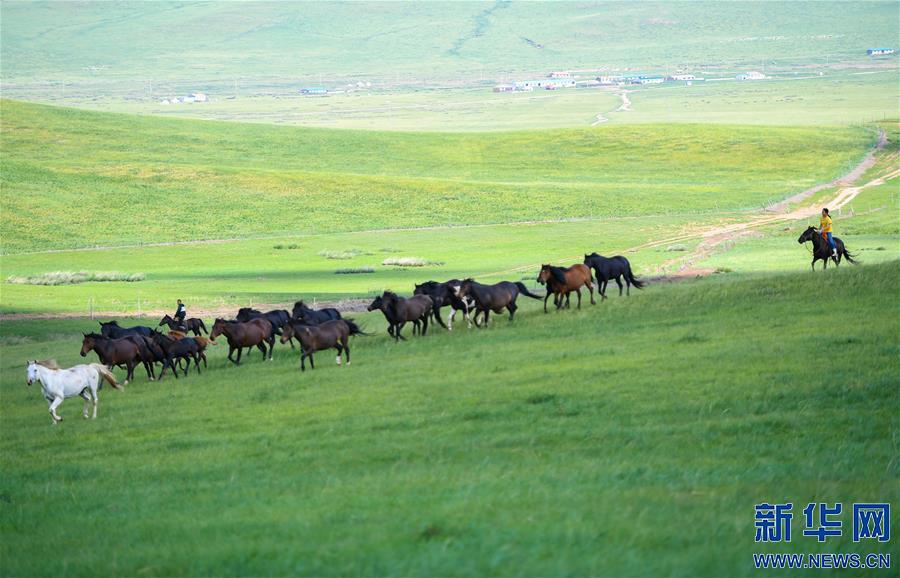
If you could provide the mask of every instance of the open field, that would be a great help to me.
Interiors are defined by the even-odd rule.
[[[742,82],[727,79],[719,82],[672,83],[661,86],[630,86],[619,88],[585,88],[502,94],[491,93],[488,86],[473,88],[360,92],[311,98],[293,94],[232,96],[228,93],[211,93],[212,102],[197,104],[161,105],[158,99],[124,99],[113,96],[80,98],[77,94],[22,95],[58,105],[151,115],[336,128],[406,131],[485,131],[590,126],[600,113],[610,123],[705,123],[762,125],[843,125],[875,121],[896,116],[900,89],[896,81],[897,65],[894,59],[889,65],[860,70],[852,69],[814,68],[778,74],[764,81]],[[621,90],[627,90],[633,106],[626,112],[617,112]]]
[[[842,174],[863,155],[876,136],[870,128],[852,127],[633,126],[504,133],[388,133],[295,128],[233,123],[217,123],[98,113],[2,101],[2,246],[5,253],[78,247],[389,228],[496,223],[652,214],[671,207],[672,212],[704,212],[760,207]]]
[[[384,83],[492,78],[515,71],[546,72],[553,69],[642,68],[661,65],[699,69],[724,66],[803,65],[840,61],[867,62],[866,48],[896,43],[898,9],[894,2],[638,3],[423,3],[414,7],[374,2],[330,3],[256,3],[251,11],[235,3],[137,3],[77,5],[59,2],[3,2],[2,17],[3,78],[5,89],[24,84],[61,82],[94,84],[154,80],[157,86],[177,85],[185,91],[205,89],[205,82],[324,82],[368,80]]]
[[[5,575],[112,576],[151,575],[628,575],[756,575],[749,554],[754,551],[890,552],[890,545],[853,544],[848,533],[823,545],[801,537],[778,548],[753,544],[753,504],[768,500],[898,500],[897,417],[898,299],[900,268],[896,262],[817,275],[718,276],[693,283],[657,287],[578,312],[543,315],[531,301],[510,327],[502,318],[490,330],[442,332],[395,346],[373,315],[361,319],[380,335],[354,339],[353,365],[338,369],[328,353],[319,354],[317,370],[299,375],[296,354],[281,346],[270,364],[253,355],[241,368],[225,367],[222,348],[213,351],[210,369],[201,376],[151,383],[140,377],[123,392],[102,391],[99,420],[83,422],[78,401],[62,405],[62,426],[53,429],[37,390],[25,388],[22,359],[53,356],[65,364],[79,361],[77,332],[86,322],[58,321],[3,324],[29,333],[32,341],[4,347],[0,497]]]

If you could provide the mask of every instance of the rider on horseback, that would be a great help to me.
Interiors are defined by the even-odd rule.
[[[177,299],[177,309],[173,317],[179,322],[183,323],[186,316],[186,310],[185,306],[182,301],[183,300]]]
[[[820,224],[820,232],[823,238],[827,241],[831,248],[833,257],[837,258],[837,247],[832,234],[832,220],[830,217],[828,208],[823,208]]]

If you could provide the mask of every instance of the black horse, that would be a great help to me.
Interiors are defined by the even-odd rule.
[[[620,255],[609,258],[600,255],[595,252],[589,255],[584,255],[583,263],[594,270],[595,275],[598,285],[598,291],[603,299],[607,299],[606,292],[607,283],[611,280],[615,280],[619,288],[620,297],[622,295],[623,285],[621,279],[624,279],[626,286],[626,293],[630,296],[630,288],[633,284],[637,289],[642,289],[646,283],[638,279],[633,275],[629,261],[625,257]]]
[[[842,240],[837,237],[833,237],[837,250],[837,257],[835,257],[829,244],[822,236],[818,230],[811,226],[802,233],[798,239],[798,243],[802,244],[810,240],[813,245],[813,259],[811,265],[813,270],[815,270],[815,263],[819,260],[823,260],[823,270],[827,268],[827,263],[830,258],[838,267],[843,257],[849,262],[855,264],[859,263],[852,257],[854,257],[846,248]]]
[[[157,331],[153,335],[152,340],[163,350],[165,357],[163,363],[163,367],[159,375],[159,380],[162,380],[165,371],[167,367],[171,367],[176,379],[178,377],[176,361],[184,360],[186,363],[184,367],[184,375],[187,376],[190,365],[190,362],[193,358],[198,374],[200,373],[200,347],[196,340],[190,337],[185,337],[179,340],[175,340]]]
[[[431,298],[426,295],[415,295],[408,299],[403,298],[390,291],[385,291],[382,296],[377,296],[367,308],[368,311],[381,310],[388,324],[388,332],[396,341],[407,339],[400,333],[407,322],[413,322],[413,334],[419,333],[424,336],[427,331],[427,324],[433,305]]]
[[[325,308],[318,310],[313,309],[309,307],[301,300],[296,302],[292,310],[292,319],[300,321],[309,325],[317,325],[329,321],[341,319],[341,314],[336,308]]]
[[[428,281],[424,283],[415,285],[414,295],[427,295],[433,300],[433,314],[437,322],[446,329],[452,330],[453,321],[457,312],[462,311],[465,319],[471,327],[471,321],[469,315],[470,310],[474,307],[474,302],[470,299],[460,299],[456,294],[462,282],[458,279],[452,279],[446,282]],[[448,305],[452,307],[452,311],[448,319],[449,325],[444,323],[440,315],[440,309]]]
[[[142,326],[136,326],[125,328],[119,326],[117,321],[114,320],[109,322],[99,322],[101,329],[101,335],[106,338],[117,339],[132,335],[141,335],[147,337],[151,337],[154,332],[150,327]]]
[[[469,297],[474,301],[476,312],[473,321],[479,327],[478,314],[482,313],[485,326],[489,323],[490,311],[500,314],[505,307],[509,313],[509,320],[513,321],[514,313],[518,308],[516,301],[519,293],[540,301],[542,297],[530,292],[523,283],[504,281],[491,285],[485,285],[470,279],[463,280],[456,295],[462,299]]]
[[[170,330],[181,331],[185,333],[192,332],[195,336],[199,336],[204,332],[209,333],[202,320],[198,318],[190,318],[180,321],[166,314],[159,323],[158,326],[167,325]]]

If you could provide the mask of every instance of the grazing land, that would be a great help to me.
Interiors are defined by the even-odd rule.
[[[478,134],[406,133],[304,129],[233,123],[218,123],[99,113],[2,101],[2,140],[3,250],[7,253],[52,249],[306,233],[643,215],[665,212],[703,212],[757,208],[843,174],[860,159],[876,138],[874,130],[864,127],[761,127],[698,125],[603,126],[581,129]]]
[[[512,325],[500,318],[490,330],[441,332],[397,345],[388,339],[375,315],[358,317],[377,336],[354,338],[351,366],[338,368],[329,352],[318,353],[316,370],[298,373],[298,355],[281,346],[270,364],[254,354],[240,367],[227,367],[222,347],[212,349],[210,369],[199,376],[153,384],[140,377],[122,392],[102,390],[99,420],[83,422],[77,400],[62,404],[62,426],[53,429],[37,391],[24,386],[24,358],[56,357],[63,365],[78,362],[80,321],[4,322],[29,340],[5,347],[2,362],[3,420],[1,493],[4,574],[79,576],[114,575],[550,575],[603,573],[753,576],[753,503],[784,497],[798,502],[868,496],[897,503],[897,448],[892,436],[900,410],[895,369],[900,313],[896,296],[900,267],[895,263],[842,268],[823,276],[797,273],[715,277],[648,290],[581,310],[543,315],[535,302],[527,303]],[[890,552],[889,545],[855,545],[847,534],[825,545],[797,539],[777,551]],[[46,555],[45,540],[56,544],[54,556]]]

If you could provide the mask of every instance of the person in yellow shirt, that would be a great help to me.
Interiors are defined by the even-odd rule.
[[[825,240],[826,240],[832,249],[832,253],[835,258],[837,257],[837,248],[832,233],[832,220],[830,216],[828,208],[823,208],[821,213],[820,232]]]

